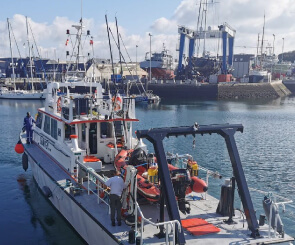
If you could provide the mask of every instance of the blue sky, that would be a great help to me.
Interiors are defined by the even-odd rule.
[[[152,33],[152,51],[161,51],[164,44],[177,59],[178,54],[176,50],[178,43],[178,37],[177,26],[181,24],[196,30],[198,11],[200,0],[126,0],[110,0],[106,1],[92,0],[84,0],[82,13],[86,29],[90,29],[94,39],[95,56],[109,58],[107,35],[105,25],[105,14],[107,14],[112,29],[115,34],[114,20],[117,15],[120,33],[131,57],[135,61],[136,45],[139,60],[144,58],[145,53],[149,51],[149,38],[148,33]],[[255,53],[258,33],[262,36],[263,15],[266,14],[265,37],[265,44],[271,46],[275,42],[275,49],[277,54],[282,51],[284,37],[284,51],[294,50],[293,43],[295,36],[295,26],[294,22],[295,8],[292,0],[254,0],[208,0],[208,25],[215,26],[227,22],[236,29],[235,48],[235,53]],[[1,0],[0,17],[0,56],[9,56],[9,45],[6,18],[9,18],[20,47],[26,41],[25,22],[25,15],[28,18],[42,56],[47,57],[64,59],[66,34],[65,29],[71,29],[71,25],[79,21],[81,14],[81,0],[54,0],[46,1],[28,0],[8,1]],[[206,48],[215,53],[220,51],[215,42],[209,43]],[[22,54],[24,57],[26,51],[21,49]],[[275,33],[275,40],[272,39]]]

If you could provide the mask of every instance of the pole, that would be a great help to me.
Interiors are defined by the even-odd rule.
[[[28,25],[27,16],[26,17],[26,24],[27,36],[27,40],[29,52],[29,61],[30,69],[31,77],[32,89],[34,92],[33,79],[33,75],[32,62],[31,53],[31,49],[29,39]]]
[[[121,80],[123,84],[123,71],[121,57],[122,55],[120,49],[120,44],[119,35],[118,28],[117,19],[115,16],[116,25],[117,33],[118,44],[119,54],[120,66],[120,70]]]
[[[284,45],[284,38],[282,38],[283,42],[282,47],[282,56],[281,61],[280,74],[280,78],[281,80],[282,71],[283,59]],[[282,78],[282,80],[283,80],[283,79]]]
[[[275,34],[273,34],[273,56],[275,53],[275,45],[274,47],[275,39]]]
[[[108,39],[109,43],[110,54],[111,58],[112,68],[113,77],[115,85],[116,87],[116,81],[115,77],[114,66],[112,52],[110,38],[109,34],[109,30],[107,18],[107,15],[105,15],[106,24],[107,28]]]
[[[137,67],[137,51],[138,45],[136,45],[136,83],[138,80]]]
[[[283,63],[283,58],[284,52],[283,54],[284,50],[284,38],[282,38],[283,42],[282,49],[282,61]]]
[[[12,66],[12,70],[14,85],[14,90],[16,90],[15,77],[15,73],[14,64],[13,55],[11,42],[10,27],[9,19],[7,18],[8,29],[9,35],[10,46],[11,58]]]
[[[149,32],[150,40],[150,65],[149,76],[150,80],[149,78],[151,84],[151,38],[152,36]]]

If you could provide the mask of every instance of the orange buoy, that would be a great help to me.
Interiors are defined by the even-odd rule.
[[[20,139],[15,146],[15,152],[19,154],[22,154],[24,151],[24,147],[21,142]]]

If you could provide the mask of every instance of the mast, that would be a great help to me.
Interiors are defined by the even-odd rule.
[[[207,20],[207,10],[208,4],[207,0],[206,0],[205,5],[205,9],[203,11],[205,12],[205,16],[204,31],[204,42],[203,53],[203,57],[205,57],[206,51],[206,36]]]
[[[255,61],[256,65],[255,63],[256,67],[258,65],[258,61],[259,47],[260,35],[258,32],[258,37],[257,46],[257,50],[256,63]]]
[[[121,58],[120,44],[119,37],[118,26],[117,22],[117,18],[115,16],[116,24],[117,34],[118,44],[119,54],[120,66],[120,70],[121,80],[123,77],[123,72]]]
[[[260,62],[262,66],[263,56],[263,51],[264,37],[265,22],[265,14],[264,12],[264,17],[263,30],[261,44],[261,55]]]
[[[108,21],[107,20],[107,15],[105,15],[105,16],[106,23],[108,36],[109,46],[111,58],[112,66],[113,77],[116,85],[115,75],[114,68],[113,59],[111,45],[109,33]]]
[[[201,14],[202,0],[200,0],[199,9],[197,23],[197,32],[199,32],[199,30],[200,18]],[[200,38],[198,38],[197,45],[197,53],[196,55],[198,58],[199,54],[200,42]]]
[[[27,40],[29,52],[29,61],[30,69],[31,77],[32,91],[34,91],[33,80],[33,73],[32,64],[31,53],[31,49],[29,39],[28,23],[27,16],[26,17],[26,24],[27,36]]]
[[[14,63],[13,58],[12,46],[11,42],[10,27],[9,19],[7,18],[8,29],[9,35],[10,51],[11,55],[12,69],[13,76],[14,90],[16,90],[15,77]]]

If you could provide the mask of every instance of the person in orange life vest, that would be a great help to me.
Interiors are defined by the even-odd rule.
[[[126,187],[126,186],[123,179],[118,172],[114,171],[112,173],[112,177],[106,181],[105,185],[109,187],[110,189],[110,196],[109,194],[110,200],[111,216],[112,226],[115,226],[115,215],[117,215],[116,219],[117,217],[118,226],[121,226],[121,207],[122,209],[121,196],[123,191]]]
[[[24,125],[23,129],[27,130],[26,131],[27,140],[27,144],[28,144],[32,143],[33,133],[33,128],[32,130],[33,124],[34,123],[36,123],[34,119],[30,114],[30,112],[27,112],[27,116],[24,119]]]

